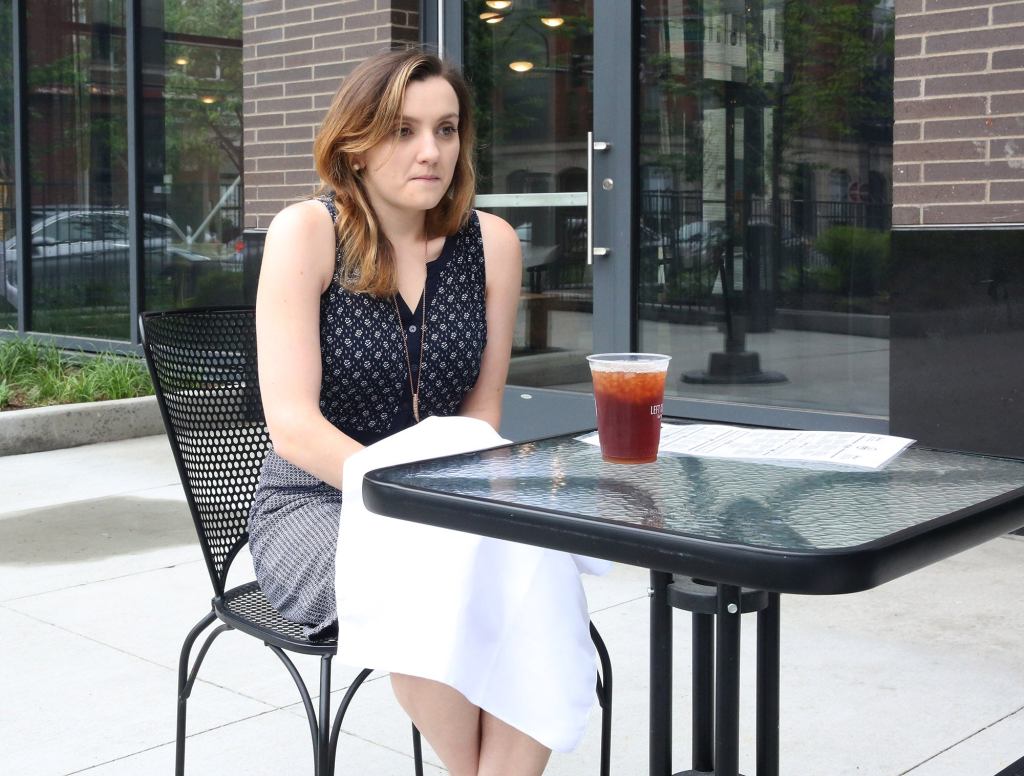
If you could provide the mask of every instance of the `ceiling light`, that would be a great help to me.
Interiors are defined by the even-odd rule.
[[[217,98],[213,96],[206,95],[199,98],[201,102],[208,105],[213,104],[217,102]]]
[[[494,19],[498,19],[502,18],[500,13],[494,12],[484,12],[479,15],[479,18],[484,21],[490,21]],[[490,23],[496,23],[495,21]]]
[[[180,56],[174,59],[174,64],[181,66],[187,65],[189,60],[185,56]]]
[[[499,14],[495,14],[491,17],[486,19],[486,23],[491,24],[497,24],[503,21],[505,17]]]
[[[512,0],[486,0],[486,6],[496,10],[503,10],[509,8],[512,4]]]
[[[564,24],[565,20],[563,17],[541,17],[541,22],[545,25],[552,28],[560,27]]]
[[[531,61],[513,61],[508,64],[509,68],[516,72],[523,73],[533,69],[534,65]]]

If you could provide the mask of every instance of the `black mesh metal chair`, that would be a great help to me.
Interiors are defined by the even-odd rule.
[[[247,519],[262,462],[270,446],[258,385],[254,309],[248,306],[144,313],[139,317],[143,346],[161,412],[214,590],[211,609],[187,635],[179,658],[175,776],[184,775],[186,705],[203,660],[214,640],[226,630],[236,630],[262,640],[284,664],[298,688],[308,718],[314,753],[314,776],[332,776],[342,720],[354,695],[373,669],[363,668],[346,691],[330,724],[331,661],[337,650],[337,639],[312,641],[305,637],[301,626],[283,617],[271,606],[255,581],[226,590],[228,569],[248,540]],[[611,668],[607,650],[593,624],[590,630],[602,665],[596,689],[602,710],[601,776],[607,776],[609,767],[611,708]],[[315,709],[308,689],[286,651],[321,656],[319,711]],[[422,776],[421,740],[418,730],[412,726],[415,775]],[[192,664],[192,647],[215,620],[222,622],[207,635]]]

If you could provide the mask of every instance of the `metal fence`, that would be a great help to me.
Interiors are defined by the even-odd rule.
[[[705,199],[698,193],[649,191],[641,193],[639,234],[636,258],[639,301],[661,305],[706,307],[716,286],[720,292],[724,256],[731,248],[733,259],[740,259],[743,266],[734,282],[736,288],[768,289],[789,294],[791,299],[811,292],[818,277],[838,270],[835,259],[818,248],[819,239],[834,227],[850,227],[879,234],[889,231],[891,224],[891,203],[880,203],[778,199],[755,199],[742,204],[736,216],[742,227],[730,231],[722,219],[708,218],[709,213],[725,214],[725,202]],[[550,208],[544,212],[515,214],[533,225],[523,244],[529,254],[531,237],[539,234],[538,224],[547,223],[554,242],[543,261],[527,267],[527,290],[569,300],[590,295],[592,281],[585,255],[586,225],[581,208]]]
[[[32,327],[44,330],[84,332],[122,337],[130,305],[129,212],[125,204],[96,196],[84,205],[78,185],[33,184],[31,222]],[[143,306],[148,309],[205,304],[241,302],[243,255],[241,239],[243,220],[242,188],[237,184],[218,187],[176,184],[172,192],[155,193],[142,216]],[[4,231],[0,250],[0,315],[6,323],[20,303],[17,236],[15,230],[14,183],[0,184],[0,217]],[[202,227],[193,230],[191,221]]]
[[[891,226],[891,203],[878,203],[777,199],[756,199],[736,204],[736,227],[731,229],[722,216],[726,213],[725,201],[710,201],[697,194],[678,192],[644,192],[641,196],[641,222],[639,248],[639,296],[641,302],[677,306],[706,306],[714,289],[721,291],[723,271],[729,271],[735,290],[769,292],[797,306],[804,306],[804,296],[818,289],[817,283],[835,289],[849,287],[850,279],[839,276],[850,271],[836,255],[830,255],[821,249],[821,238],[836,227],[849,227],[842,239],[856,239],[857,233],[887,233]],[[880,265],[886,258],[879,255],[874,261]],[[721,214],[718,218],[708,218],[708,213]],[[822,304],[819,298],[810,304]],[[726,265],[729,254],[733,261]]]

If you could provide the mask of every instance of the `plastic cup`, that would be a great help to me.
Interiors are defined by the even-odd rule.
[[[588,356],[593,380],[599,440],[603,459],[610,462],[631,464],[652,462],[656,460],[659,445],[664,396],[664,386],[670,356],[646,353],[608,353]]]

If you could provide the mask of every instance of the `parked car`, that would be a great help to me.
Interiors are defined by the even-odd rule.
[[[677,239],[684,266],[689,266],[695,261],[717,259],[719,253],[725,246],[727,235],[724,220],[695,221],[682,225],[677,232]],[[828,266],[828,260],[815,247],[815,240],[813,236],[795,232],[788,225],[779,226],[778,236],[781,255],[776,259],[784,266],[802,262],[812,266]],[[749,222],[745,228],[745,237],[751,247],[758,243],[768,244],[774,237],[775,225],[765,220],[757,219]],[[743,236],[736,235],[737,244],[742,244]]]
[[[695,221],[682,225],[677,232],[677,240],[680,255],[683,261],[683,266],[690,267],[696,262],[706,261],[716,257],[715,253],[723,247],[726,239],[724,221],[712,220],[710,221]]]
[[[72,289],[89,285],[106,284],[127,286],[129,237],[128,210],[63,208],[33,215],[31,236],[32,252],[31,269],[35,283],[48,288]],[[191,246],[178,226],[169,218],[153,214],[143,214],[143,247],[147,273],[191,272],[190,268],[208,267],[216,264],[213,259],[200,253]],[[11,305],[18,305],[18,248],[16,235],[10,234],[4,242],[1,257],[4,296]]]

